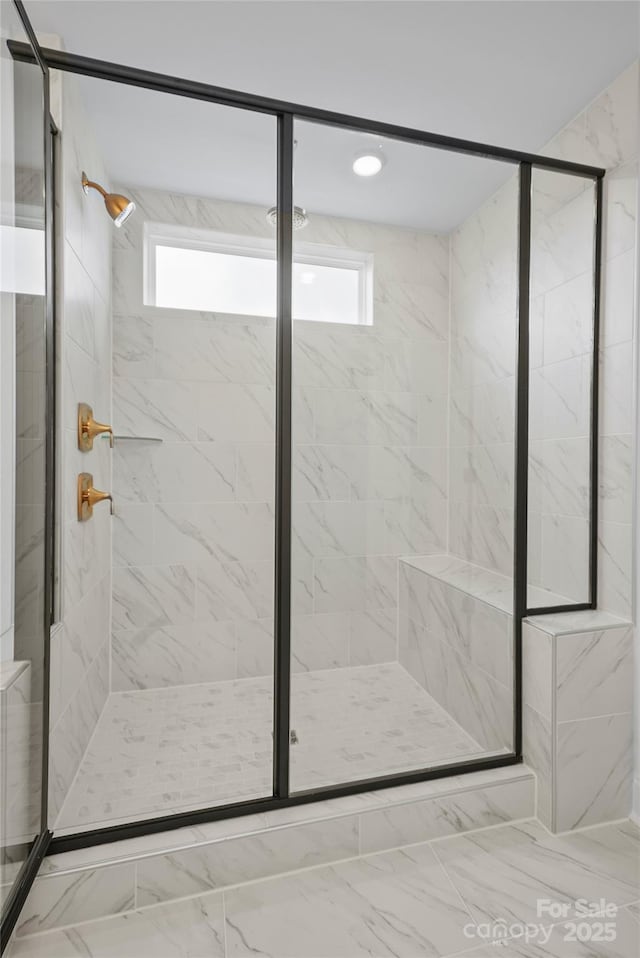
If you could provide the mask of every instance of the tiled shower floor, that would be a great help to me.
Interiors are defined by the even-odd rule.
[[[55,826],[56,833],[270,795],[272,774],[272,680],[268,677],[152,690],[111,694]],[[291,722],[299,741],[291,747],[293,790],[302,790],[476,757],[484,751],[420,685],[398,663],[293,674]]]

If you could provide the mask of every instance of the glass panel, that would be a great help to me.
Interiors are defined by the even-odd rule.
[[[589,555],[591,483],[590,473],[594,276],[595,181],[551,171],[534,170],[532,181],[530,367],[528,606],[545,607],[590,601]]]
[[[294,323],[293,372],[293,445],[292,788],[297,791],[475,759],[512,750],[512,557],[518,181],[512,166],[300,121],[296,126],[294,203],[305,211],[309,222],[294,232],[294,259],[301,247],[348,246],[368,254],[372,288],[372,324],[355,328],[330,322]],[[351,166],[364,150],[382,160],[379,175],[358,177]]]
[[[66,440],[62,470],[68,505],[63,545],[64,625],[52,663],[52,688],[65,684],[51,734],[52,818],[57,834],[263,797],[272,793],[275,320],[273,290],[260,317],[254,303],[230,314],[230,302],[175,303],[163,309],[145,298],[145,225],[161,223],[166,233],[232,234],[266,250],[272,270],[275,265],[275,230],[267,215],[276,200],[276,124],[274,118],[108,82],[63,74],[60,168],[64,233],[60,259],[65,281],[61,348],[66,395],[61,417]],[[78,452],[75,428],[78,402],[90,403],[96,420],[114,425],[113,451],[105,437],[96,437],[92,451]],[[97,504],[89,521],[77,522],[75,484],[79,471],[92,472],[97,488],[113,493],[113,517],[106,503]],[[99,191],[79,189],[83,169],[91,180],[135,202],[135,211],[116,229]],[[80,632],[85,653],[75,663],[74,683],[65,682],[65,655],[72,655]],[[92,699],[82,727],[66,721],[80,705],[88,685]],[[193,279],[202,289],[212,280],[194,265]]]
[[[47,428],[45,398],[45,263],[44,99],[43,76],[39,65],[14,62],[7,41],[28,41],[12,4],[0,4],[0,258],[0,381],[2,490],[0,508],[1,553],[0,558],[0,746],[0,879],[3,901],[41,828],[43,669],[46,622],[44,545],[45,463],[44,448]]]

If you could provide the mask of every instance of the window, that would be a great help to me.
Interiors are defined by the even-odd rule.
[[[145,304],[164,308],[196,310],[230,314],[273,317],[276,313],[276,261],[274,243],[267,240],[151,223],[145,223]],[[294,319],[356,325],[372,324],[372,275],[373,259],[371,254],[337,247],[297,243],[294,255],[292,296]]]

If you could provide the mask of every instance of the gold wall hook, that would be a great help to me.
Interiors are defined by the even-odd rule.
[[[91,518],[93,514],[93,509],[96,504],[105,500],[109,500],[110,504],[110,514],[113,515],[113,502],[111,494],[97,489],[93,486],[93,475],[89,473],[82,473],[78,475],[77,486],[77,503],[78,521],[85,521]]]
[[[90,451],[93,447],[94,439],[99,435],[109,433],[110,447],[113,448],[113,431],[111,426],[97,422],[94,418],[92,407],[85,403],[78,403],[78,448],[83,451]]]

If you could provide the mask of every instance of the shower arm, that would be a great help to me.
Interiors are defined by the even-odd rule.
[[[108,196],[107,191],[99,184],[93,181],[91,181],[84,175],[82,181],[82,185],[84,189],[92,188],[96,190],[105,198]]]

